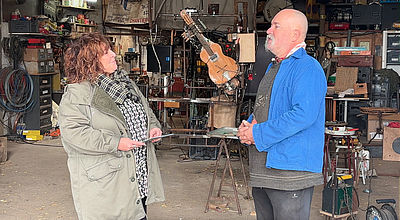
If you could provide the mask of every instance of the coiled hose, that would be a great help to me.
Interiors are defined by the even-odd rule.
[[[33,106],[34,100],[32,99],[33,93],[33,81],[31,77],[26,70],[20,68],[14,70],[10,67],[7,67],[0,70],[0,103],[3,108],[7,111],[18,112],[22,112],[26,111]]]

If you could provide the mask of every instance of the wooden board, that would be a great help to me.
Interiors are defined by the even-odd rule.
[[[0,137],[0,162],[4,162],[7,161],[7,137]]]
[[[256,58],[255,39],[255,34],[253,33],[248,33],[246,34],[238,34],[240,54],[239,57],[239,62],[242,63],[254,63]]]
[[[358,68],[356,67],[338,67],[336,73],[336,80],[334,88],[335,88],[335,92],[341,92],[346,90],[350,88],[353,89],[353,87],[357,80],[358,74]]]
[[[392,147],[393,141],[400,137],[400,128],[395,128],[385,127],[384,130],[383,149],[383,155],[382,159],[385,160],[396,161],[400,161],[400,154],[395,152]]]
[[[372,138],[370,134],[373,132],[376,132],[378,127],[379,127],[379,121],[380,120],[376,119],[377,120],[371,119],[371,115],[368,115],[367,130],[367,141],[370,141],[371,137]],[[399,120],[392,120],[382,119],[382,128],[384,128],[384,124],[386,124],[394,121],[396,122],[400,122]],[[382,139],[375,138],[374,140],[377,141],[382,141]],[[384,132],[383,137],[385,134]]]
[[[334,215],[334,219],[346,219],[348,217],[352,215],[350,213],[346,213],[344,214],[338,215]],[[320,210],[320,214],[330,217],[332,216],[332,213],[327,212]],[[352,214],[355,215],[359,212],[357,211],[353,211]]]

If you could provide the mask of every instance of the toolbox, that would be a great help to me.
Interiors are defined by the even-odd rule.
[[[373,65],[373,56],[371,55],[341,55],[339,56],[338,57],[338,66],[354,67],[358,67],[362,66],[367,67],[372,67]]]

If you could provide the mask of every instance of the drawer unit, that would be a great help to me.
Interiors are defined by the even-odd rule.
[[[392,69],[398,73],[400,76],[400,31],[398,30],[385,30],[384,32],[383,30],[382,49],[382,68]]]
[[[400,49],[400,33],[396,34],[388,34],[387,37],[387,48],[390,49]]]
[[[39,81],[39,86],[43,86],[47,85],[47,86],[51,85],[51,76],[49,75],[44,75],[40,77],[39,76],[38,83]]]
[[[32,98],[34,102],[32,107],[25,115],[25,124],[27,130],[40,130],[42,135],[43,134],[48,131],[52,128],[51,116],[52,116],[52,75],[31,75],[33,81],[33,85],[34,89]]]
[[[50,86],[46,86],[44,87],[40,87],[39,90],[39,95],[42,96],[51,94],[51,88]]]
[[[40,97],[40,106],[51,105],[52,103],[52,99],[50,95],[48,96],[44,96]]]
[[[387,64],[395,64],[400,65],[400,49],[398,50],[387,50]]]
[[[40,111],[39,115],[42,116],[46,116],[52,113],[52,107],[51,105],[47,105],[45,106],[40,106],[40,110],[38,111]]]

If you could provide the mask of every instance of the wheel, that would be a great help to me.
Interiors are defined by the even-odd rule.
[[[387,219],[390,220],[398,220],[397,215],[394,208],[389,204],[385,204],[381,206],[381,210],[382,214],[386,214]]]
[[[366,220],[383,220],[382,215],[379,209],[378,209],[374,206],[369,206],[366,212]]]

